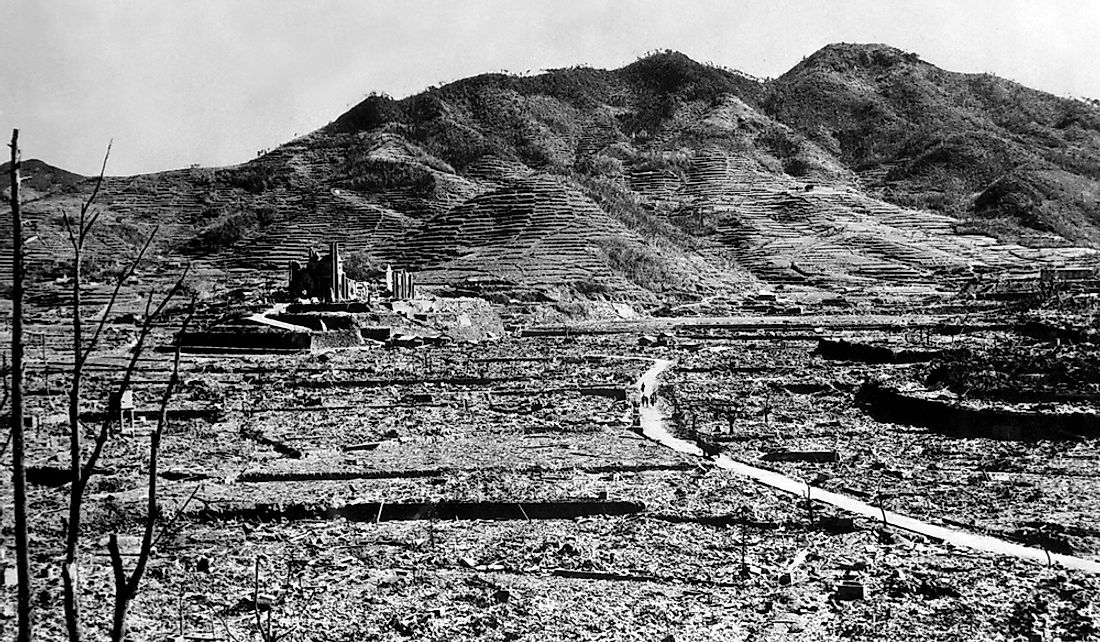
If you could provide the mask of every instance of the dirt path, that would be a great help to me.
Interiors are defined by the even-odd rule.
[[[817,488],[773,471],[762,469],[721,455],[713,459],[717,467],[748,477],[776,489],[800,496],[810,495],[812,500],[822,502],[857,515],[877,520],[885,520],[889,525],[937,539],[952,545],[1030,560],[1045,564],[1049,561],[1073,569],[1100,574],[1100,562],[1063,554],[1057,554],[988,536],[964,532],[931,524],[897,513],[887,511],[848,496]],[[708,456],[697,444],[676,437],[669,433],[664,424],[664,416],[660,408],[651,405],[638,408],[640,431],[647,438],[682,453],[703,457]],[[640,389],[644,382],[646,391],[656,391],[660,374],[673,364],[670,360],[652,359],[654,365],[641,376],[635,385]]]

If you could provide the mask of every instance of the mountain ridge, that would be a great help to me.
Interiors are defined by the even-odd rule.
[[[532,76],[482,73],[399,100],[372,94],[325,126],[244,164],[222,168],[197,168],[105,180],[102,204],[117,225],[168,227],[167,240],[157,247],[166,255],[189,257],[233,275],[277,270],[311,244],[340,239],[367,261],[384,261],[419,268],[425,280],[447,286],[473,280],[504,282],[559,297],[581,296],[688,299],[773,285],[830,289],[873,286],[941,288],[977,271],[1034,269],[1036,261],[1080,261],[1090,254],[1064,246],[1100,243],[1100,165],[1100,110],[989,76],[950,73],[892,46],[837,44],[820,49],[774,80],[761,81],[666,50],[617,69],[566,68]]]

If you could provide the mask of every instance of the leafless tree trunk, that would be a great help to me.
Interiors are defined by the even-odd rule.
[[[13,225],[13,288],[12,327],[11,438],[12,447],[15,536],[18,585],[17,596],[18,626],[17,641],[30,642],[32,634],[31,589],[30,579],[24,456],[25,451],[24,436],[23,380],[24,373],[23,356],[23,242],[19,190],[20,154],[18,146],[19,129],[13,129],[11,144],[11,206]]]
[[[108,409],[95,437],[91,452],[85,462],[77,461],[78,465],[70,489],[70,521],[66,536],[66,561],[63,567],[63,577],[65,588],[66,625],[72,642],[80,639],[79,578],[78,566],[76,562],[79,545],[79,526],[85,491],[111,432],[111,426],[118,416],[113,407]],[[151,311],[152,297],[148,300],[145,317],[129,362],[115,390],[120,393],[128,388],[139,360],[143,353],[147,339],[156,321],[160,318],[168,304],[181,289],[187,274],[186,269],[170,291],[155,309]],[[106,314],[99,324],[90,344],[85,347],[78,364],[82,367],[95,344],[106,320]],[[136,262],[120,280],[120,284],[131,271]],[[78,422],[75,430],[81,430]],[[111,305],[107,309],[109,314]]]
[[[0,399],[0,411],[7,406],[10,399],[10,386],[8,381],[8,377],[10,372],[8,365],[8,357],[5,353],[2,357],[2,364],[0,364],[0,392],[3,396]],[[6,453],[7,449],[10,444],[12,433],[11,427],[9,422],[8,433],[2,446],[0,446],[0,458]]]
[[[109,143],[95,187],[92,193],[82,205],[75,229],[67,213],[62,216],[73,251],[73,298],[72,321],[74,362],[71,372],[71,385],[69,399],[70,472],[71,477],[69,513],[65,531],[66,540],[65,557],[62,570],[65,612],[68,636],[71,641],[76,642],[80,639],[79,580],[79,566],[76,562],[81,522],[81,508],[84,486],[81,482],[83,476],[81,448],[82,429],[79,420],[83,366],[91,350],[85,352],[83,343],[82,303],[81,296],[83,251],[86,239],[98,217],[91,209],[102,185],[111,147]],[[116,297],[124,279],[120,279],[115,290]],[[100,323],[100,330],[108,317],[106,313]]]
[[[157,469],[160,444],[164,429],[167,424],[167,409],[179,380],[179,371],[181,347],[177,342],[171,375],[160,401],[157,425],[151,436],[148,478],[147,512],[144,531],[136,565],[129,577],[126,577],[116,534],[112,533],[109,538],[108,546],[115,583],[115,600],[111,636],[112,642],[122,642],[126,634],[126,620],[129,607],[136,594],[154,545],[153,535],[157,516]],[[193,297],[188,316],[182,325],[180,332],[185,332],[194,313],[195,301]],[[165,304],[175,292],[174,289],[165,300]]]
[[[63,220],[73,252],[73,362],[69,395],[70,472],[71,476],[68,517],[65,523],[65,556],[62,568],[66,625],[69,641],[77,642],[81,639],[80,579],[79,546],[81,531],[81,515],[85,491],[111,432],[111,426],[117,414],[109,409],[95,436],[91,452],[85,462],[82,453],[82,439],[83,427],[80,422],[83,373],[88,359],[96,348],[124,285],[137,268],[155,237],[157,230],[152,232],[134,259],[118,277],[107,305],[91,336],[85,345],[82,312],[82,264],[86,242],[99,217],[99,211],[91,209],[102,186],[111,147],[109,144],[93,192],[82,204],[76,221],[64,212]],[[150,311],[152,299],[147,303],[145,317],[129,363],[118,384],[117,393],[127,390],[152,327],[170,301],[180,290],[187,273],[187,269],[154,311]]]

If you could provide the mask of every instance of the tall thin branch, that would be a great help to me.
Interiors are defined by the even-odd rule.
[[[155,548],[163,538],[167,534],[172,531],[175,525],[202,488],[203,484],[200,482],[192,491],[186,499],[176,510],[171,520],[166,524],[153,542],[151,547]]]
[[[13,252],[12,256],[13,276],[12,336],[11,431],[12,450],[15,536],[16,544],[18,632],[16,640],[20,642],[30,642],[32,635],[31,585],[29,557],[26,486],[24,462],[24,428],[23,383],[24,370],[23,357],[23,252],[22,221],[19,197],[20,177],[20,153],[18,143],[19,129],[13,129],[11,144],[11,204],[13,228]]]
[[[122,392],[128,388],[138,362],[144,351],[144,345],[150,333],[155,322],[161,315],[168,304],[182,288],[185,279],[191,266],[187,266],[167,295],[163,298],[152,313],[147,312],[146,317],[140,330],[137,342],[132,351],[131,358],[117,387],[117,391]],[[107,412],[96,439],[95,446],[84,467],[78,480],[81,490],[86,485],[94,471],[94,467],[110,434],[110,427],[114,419],[114,413]]]
[[[77,230],[73,231],[73,222],[67,211],[62,217],[73,251],[72,305],[73,359],[69,405],[69,423],[70,469],[73,480],[70,487],[69,515],[67,523],[65,554],[62,570],[65,615],[67,631],[70,642],[79,642],[81,635],[80,625],[79,578],[76,560],[79,537],[84,485],[81,481],[81,436],[82,429],[80,423],[81,383],[85,361],[89,352],[83,352],[82,289],[82,265],[85,240],[94,225],[95,219],[89,224],[87,220],[87,213],[93,205],[101,189],[112,144],[109,142],[95,187],[87,199],[81,204]]]
[[[84,346],[82,355],[79,363],[82,367],[97,345],[122,288],[126,281],[133,275],[151,244],[159,228],[158,225],[150,234],[137,255],[129,264],[126,270],[119,276],[100,320],[87,346]]]
[[[86,220],[86,214],[92,206],[101,188],[105,175],[105,171],[113,143],[113,138],[109,142],[95,186],[92,193],[85,202],[81,205],[80,220],[79,241],[82,246],[87,235],[94,226],[99,217],[99,211],[94,211],[91,220]]]
[[[181,347],[178,342],[174,354],[172,371],[158,407],[158,423],[151,436],[149,468],[147,478],[147,514],[137,561],[129,577],[125,576],[116,534],[111,534],[107,545],[115,580],[115,600],[111,639],[116,642],[121,642],[125,635],[126,620],[129,606],[137,591],[152,553],[155,525],[157,518],[157,474],[160,445],[164,430],[168,423],[167,414],[168,406],[178,384],[181,355]],[[194,315],[195,301],[193,296],[188,314],[181,326],[180,332],[186,331]]]
[[[68,235],[70,243],[75,249],[77,245],[77,240],[73,231],[71,219],[67,211],[62,210],[62,219],[63,225]]]

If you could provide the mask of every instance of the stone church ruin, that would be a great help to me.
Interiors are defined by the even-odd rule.
[[[297,299],[314,299],[324,302],[369,301],[377,284],[353,279],[347,276],[339,243],[330,241],[328,254],[321,255],[311,247],[305,264],[295,261],[290,261],[287,290],[291,297]],[[406,300],[415,298],[415,279],[412,273],[402,270],[395,270],[387,264],[381,295],[392,300]]]
[[[262,312],[245,312],[228,317],[205,329],[181,334],[179,340],[186,351],[218,354],[299,352],[362,347],[372,345],[413,346],[451,341],[477,341],[502,335],[503,328],[500,318],[485,300],[456,297],[439,298],[421,295],[417,290],[414,273],[388,266],[377,281],[360,281],[347,276],[339,243],[331,241],[327,255],[310,248],[306,262],[293,261],[289,263],[286,293],[292,299]]]

